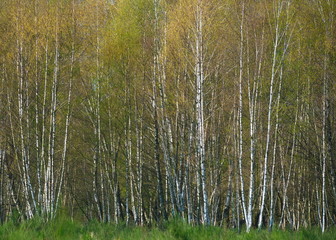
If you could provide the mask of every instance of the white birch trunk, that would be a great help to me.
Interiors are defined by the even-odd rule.
[[[73,32],[72,33],[71,55],[71,59],[70,74],[68,92],[67,107],[67,111],[65,123],[65,128],[63,146],[62,159],[61,168],[60,179],[58,184],[58,188],[56,198],[56,203],[55,212],[57,212],[58,205],[60,196],[63,186],[63,184],[65,176],[64,177],[66,159],[67,155],[68,145],[68,139],[69,131],[71,116],[71,106],[72,88],[72,84],[74,72],[73,73],[74,63],[74,57],[75,52],[74,39],[74,32]],[[74,31],[75,26],[74,13],[74,3],[73,1],[72,12],[73,29],[72,31]]]
[[[137,180],[138,186],[137,184],[138,194],[137,198],[138,202],[137,205],[138,209],[138,213],[137,222],[139,225],[143,225],[143,198],[142,194],[143,180],[143,171],[142,148],[143,142],[142,127],[143,129],[142,117],[138,116],[138,110],[136,106],[136,114],[137,118],[140,118],[140,127],[137,119],[136,126],[137,146],[136,154],[137,164]]]
[[[285,178],[284,165],[282,162],[283,180],[283,198],[282,209],[279,225],[280,228],[284,223],[285,225],[285,214],[287,203],[287,193],[290,180],[292,172],[292,168],[294,159],[295,148],[296,136],[296,128],[298,116],[299,107],[298,96],[297,97],[297,106],[293,131],[292,145],[290,161],[289,172],[288,170],[287,181]]]
[[[268,108],[267,123],[267,128],[265,148],[264,160],[262,184],[262,188],[261,201],[259,216],[258,221],[258,228],[261,229],[262,225],[263,218],[263,214],[265,203],[266,193],[267,177],[268,160],[270,140],[271,130],[271,121],[273,105],[273,91],[276,72],[277,56],[277,52],[279,44],[280,36],[280,30],[279,21],[280,15],[282,11],[282,1],[278,7],[277,5],[276,14],[275,39],[273,49],[273,53],[271,73]]]
[[[57,92],[59,65],[59,53],[58,30],[58,13],[56,13],[56,19],[55,48],[54,73],[53,78],[52,91],[52,95],[50,115],[50,124],[49,147],[49,157],[47,166],[48,188],[47,190],[48,194],[48,214],[50,218],[54,218],[54,211],[56,203],[55,202],[55,194],[54,169],[55,148],[56,128],[56,121],[57,99]]]
[[[41,207],[42,215],[46,214],[47,208],[47,189],[46,184],[47,184],[46,180],[45,149],[46,126],[46,121],[45,123],[46,115],[46,106],[47,90],[48,70],[48,40],[47,40],[45,48],[45,61],[44,84],[43,95],[42,116],[42,123],[41,144],[41,152],[39,168],[40,168],[41,181],[42,183],[42,178],[44,175],[44,184],[41,195],[42,198],[40,203]]]
[[[321,192],[322,198],[322,223],[321,227],[322,229],[322,233],[324,233],[326,225],[326,173],[326,167],[327,155],[326,144],[327,146],[326,133],[327,111],[327,72],[326,74],[327,68],[327,55],[325,52],[324,61],[324,66],[323,87],[323,107],[322,132],[322,194]]]
[[[276,113],[275,132],[274,141],[273,154],[271,171],[270,188],[270,208],[269,221],[268,226],[269,224],[269,230],[273,230],[272,229],[274,222],[274,178],[275,172],[276,158],[277,142],[277,138],[279,123],[279,109],[280,99],[282,84],[283,69],[281,67],[280,74],[280,78],[279,76],[280,81],[279,86],[277,98],[276,109]]]
[[[185,186],[187,205],[188,218],[188,222],[189,224],[193,224],[194,220],[193,213],[192,196],[191,192],[190,179],[190,157],[192,153],[191,147],[193,142],[193,125],[191,122],[189,132],[188,153],[188,155],[186,160],[185,175]]]
[[[195,58],[196,84],[196,112],[197,134],[197,149],[199,162],[200,166],[202,191],[203,195],[203,225],[209,225],[210,223],[208,208],[208,199],[206,183],[206,168],[205,149],[204,114],[204,93],[203,89],[204,79],[204,70],[203,63],[204,65],[203,52],[203,15],[202,11],[201,1],[199,0],[197,5],[196,14],[196,37],[195,48],[196,54]]]
[[[244,19],[244,13],[245,9],[244,3],[243,3],[241,15],[240,34],[240,45],[239,66],[239,96],[238,117],[239,134],[238,153],[239,175],[240,185],[241,197],[241,201],[243,210],[244,218],[246,222],[247,226],[247,231],[249,231],[249,219],[247,215],[246,203],[245,198],[244,183],[242,166],[243,154],[243,131],[242,122],[243,100],[243,94],[242,90],[243,78],[243,51],[244,37],[243,33]]]

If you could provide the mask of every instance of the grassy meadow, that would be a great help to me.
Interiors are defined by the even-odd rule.
[[[125,224],[113,225],[115,224],[105,224],[96,222],[82,223],[78,221],[73,221],[67,218],[59,218],[47,223],[37,218],[32,220],[19,223],[12,221],[7,222],[0,226],[0,239],[3,240],[59,240],[103,240],[107,239],[134,240],[141,239],[146,240],[155,239],[159,240],[163,239],[196,240],[212,240],[216,239],[229,240],[297,240],[305,239],[314,240],[336,240],[336,229],[329,229],[322,235],[320,228],[302,229],[300,231],[282,230],[274,230],[270,232],[266,230],[259,231],[254,229],[249,233],[245,233],[243,229],[239,234],[236,230],[231,230],[215,227],[190,226],[181,220],[171,220],[164,223],[159,226],[151,227],[126,226]]]

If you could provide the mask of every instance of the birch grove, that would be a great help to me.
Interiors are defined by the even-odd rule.
[[[335,224],[336,213],[335,106],[336,47],[335,1],[311,0],[307,1],[275,0],[264,1],[232,0],[228,1],[206,0],[167,1],[163,0],[79,0],[47,1],[9,0],[0,2],[0,222],[5,222],[17,215],[22,221],[38,217],[48,221],[64,213],[72,218],[107,222],[146,225],[158,224],[171,218],[180,218],[192,225],[215,225],[249,232],[255,228],[289,228],[295,230],[319,225],[323,233]]]

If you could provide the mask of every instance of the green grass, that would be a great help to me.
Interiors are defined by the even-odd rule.
[[[154,239],[159,240],[168,240],[172,239],[181,240],[186,240],[190,239],[195,240],[213,240],[217,239],[228,240],[307,240],[336,240],[336,228],[329,229],[326,233],[322,234],[319,228],[305,229],[298,231],[287,231],[275,230],[271,232],[265,230],[261,231],[253,230],[249,233],[242,232],[238,233],[234,230],[228,230],[218,227],[213,227],[191,226],[179,219],[171,220],[156,227],[149,228],[145,227],[127,226],[124,224],[117,225],[94,222],[83,224],[79,222],[72,221],[67,218],[61,217],[50,222],[46,223],[41,219],[37,218],[19,224],[14,221],[7,222],[0,226],[0,239],[3,240],[61,240],[100,240],[110,239],[135,240],[139,239],[148,240]]]

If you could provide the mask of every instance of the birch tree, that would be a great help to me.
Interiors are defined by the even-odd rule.
[[[208,210],[209,208],[208,203],[206,170],[205,147],[205,140],[204,117],[204,60],[203,45],[204,47],[203,38],[203,10],[202,1],[198,0],[196,7],[196,14],[195,45],[195,64],[196,86],[196,106],[197,142],[197,155],[200,164],[201,180],[203,196],[203,225],[209,225],[210,223]]]
[[[290,36],[286,39],[286,43],[281,55],[279,57],[278,53],[281,41],[283,41],[283,36],[291,29],[288,29],[289,25],[288,21],[289,17],[291,1],[274,1],[273,4],[274,4],[275,28],[275,33],[274,38],[272,60],[270,82],[268,107],[267,122],[267,128],[265,148],[264,161],[263,169],[261,201],[259,216],[258,221],[258,226],[259,230],[262,226],[263,216],[264,206],[265,208],[266,191],[268,174],[267,174],[270,143],[271,139],[272,118],[273,104],[274,88],[276,77],[279,71],[280,66],[285,56],[288,47],[288,43],[290,40]],[[281,16],[285,11],[287,18],[287,22],[285,23],[285,27],[282,27],[281,20]]]

